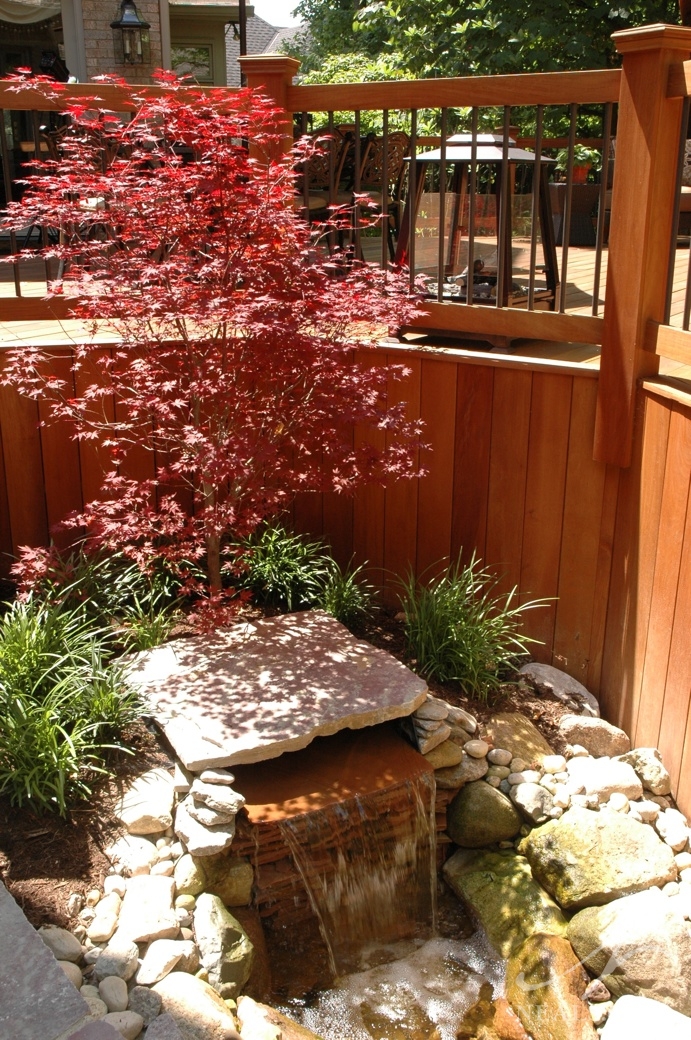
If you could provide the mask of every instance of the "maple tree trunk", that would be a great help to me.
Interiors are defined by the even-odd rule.
[[[210,587],[212,591],[217,592],[221,590],[220,540],[219,536],[213,535],[208,535],[206,539],[207,567]]]

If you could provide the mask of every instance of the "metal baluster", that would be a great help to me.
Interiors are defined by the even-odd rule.
[[[355,131],[355,155],[354,159],[355,167],[354,185],[353,189],[356,196],[361,191],[361,163],[362,159],[361,148],[361,114],[359,110],[354,112]],[[353,216],[355,228],[355,258],[362,259],[361,244],[360,210],[360,203],[356,200],[354,207]]]
[[[388,110],[383,110],[382,139],[383,154],[382,159],[382,183],[381,187],[382,193],[381,220],[381,267],[386,272],[388,265],[388,236],[389,232],[388,221],[388,185],[389,159],[388,152],[389,114]]]
[[[497,271],[495,307],[503,307],[504,296],[510,292],[511,286],[506,286],[506,277],[511,278],[511,264],[509,270],[505,272],[504,259],[507,254],[507,250],[511,250],[511,201],[508,154],[509,149],[510,107],[505,105],[504,110],[502,133],[503,132],[500,188],[498,214]]]
[[[408,252],[409,262],[409,281],[411,293],[415,288],[415,236],[417,183],[416,157],[417,119],[417,110],[413,109],[411,113],[410,157],[409,189],[411,204],[409,208],[410,219]]]
[[[613,108],[612,103],[606,103],[604,110],[603,145],[602,157],[601,180],[599,195],[596,240],[596,247],[593,290],[592,315],[597,317],[599,310],[599,298],[603,249],[604,243],[606,208],[606,197],[608,188],[610,161],[611,131]]]
[[[474,293],[474,264],[475,228],[477,179],[477,138],[479,119],[479,109],[473,106],[471,118],[471,154],[469,184],[469,221],[467,267],[468,277],[466,285],[466,304],[472,304]]]
[[[528,299],[528,310],[534,310],[537,235],[540,222],[540,199],[542,155],[543,121],[543,106],[538,104],[536,114],[535,158],[533,168],[533,175],[531,213],[531,227]]]
[[[445,220],[446,198],[446,163],[448,120],[448,111],[445,107],[441,112],[441,138],[439,172],[439,241],[437,271],[437,300],[442,303],[443,297],[445,257]]]
[[[561,286],[559,306],[559,312],[564,314],[566,302],[566,294],[569,242],[572,205],[573,177],[573,167],[578,106],[573,103],[570,107],[570,122],[568,152],[567,175],[566,195],[564,207],[562,234],[562,262],[560,282]]]

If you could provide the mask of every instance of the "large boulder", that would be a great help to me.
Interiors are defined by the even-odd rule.
[[[526,1031],[536,1040],[596,1040],[597,1035],[586,1002],[582,999],[589,979],[567,939],[553,935],[534,934],[510,957],[507,968],[506,995]]]
[[[163,1013],[172,1016],[184,1040],[232,1040],[237,1036],[234,1018],[224,1001],[212,987],[195,976],[179,972],[175,972],[168,975],[154,986],[153,990],[161,997]]]
[[[444,863],[444,877],[452,889],[468,906],[486,932],[490,942],[501,957],[508,958],[533,933],[565,935],[566,922],[559,908],[534,880],[527,860],[511,850],[500,852],[459,850]]]
[[[671,779],[668,771],[662,762],[659,750],[655,748],[639,748],[619,756],[618,760],[629,764],[640,779],[644,789],[656,795],[668,795],[671,790]]]
[[[514,758],[518,758],[531,765],[540,767],[545,756],[553,755],[553,750],[539,731],[528,718],[519,713],[496,713],[485,722],[485,735],[494,747],[509,750]]]
[[[580,808],[572,808],[561,817],[534,830],[521,842],[520,850],[528,859],[535,879],[549,892],[564,909],[571,910],[608,903],[613,899],[676,879],[676,866],[672,850],[661,841],[651,827],[617,813],[602,813]]]
[[[228,911],[219,897],[208,893],[202,893],[197,899],[194,915],[194,930],[202,965],[208,973],[209,983],[224,999],[237,997],[249,978],[253,962],[254,950],[249,938],[240,924]]]
[[[656,1038],[667,1040],[691,1040],[691,1019],[673,1010],[667,1005],[645,997],[626,995],[616,1001],[601,1035],[603,1040],[650,1040]]]
[[[621,793],[631,800],[636,800],[642,797],[643,791],[641,782],[632,767],[628,764],[617,759],[613,760],[607,757],[596,758],[586,757],[578,757],[570,760],[567,767],[570,779],[577,785],[582,785],[588,795],[596,796],[600,803],[607,802],[613,793]]]
[[[246,906],[250,904],[252,897],[252,890],[254,879],[254,871],[252,865],[245,859],[234,856],[228,851],[216,856],[208,857],[203,861],[206,880],[205,889],[209,893],[219,896],[225,906]]]
[[[566,673],[550,665],[536,662],[529,662],[521,667],[519,674],[523,675],[535,688],[540,693],[550,695],[584,715],[599,717],[600,713],[598,701],[590,691],[577,680]]]
[[[447,808],[447,832],[455,843],[464,848],[481,848],[499,841],[512,839],[519,832],[521,825],[521,818],[509,799],[502,793],[482,780],[466,784],[453,799]]]
[[[559,723],[559,731],[569,744],[582,746],[594,757],[622,755],[630,750],[630,739],[626,733],[603,719],[576,715],[564,715]]]
[[[646,996],[666,1004],[685,1015],[691,1015],[691,930],[672,899],[656,888],[629,896],[602,907],[589,907],[574,916],[568,925],[568,936],[579,958],[592,974],[598,975],[614,996],[629,994]]]

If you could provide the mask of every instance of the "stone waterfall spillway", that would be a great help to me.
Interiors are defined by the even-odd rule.
[[[332,977],[350,969],[360,948],[369,941],[393,942],[404,937],[428,937],[434,930],[436,886],[435,795],[434,775],[426,761],[401,738],[393,724],[317,740],[305,751],[285,756],[264,766],[236,767],[236,785],[247,797],[247,818],[240,822],[232,853],[250,858],[255,867],[255,903],[267,931],[275,935],[284,929],[294,934],[311,920],[319,926]]]

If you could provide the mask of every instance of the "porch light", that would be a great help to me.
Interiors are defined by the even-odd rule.
[[[149,34],[150,24],[141,18],[133,0],[122,0],[120,7],[120,16],[110,23],[113,31],[116,59],[122,64],[149,64]]]

